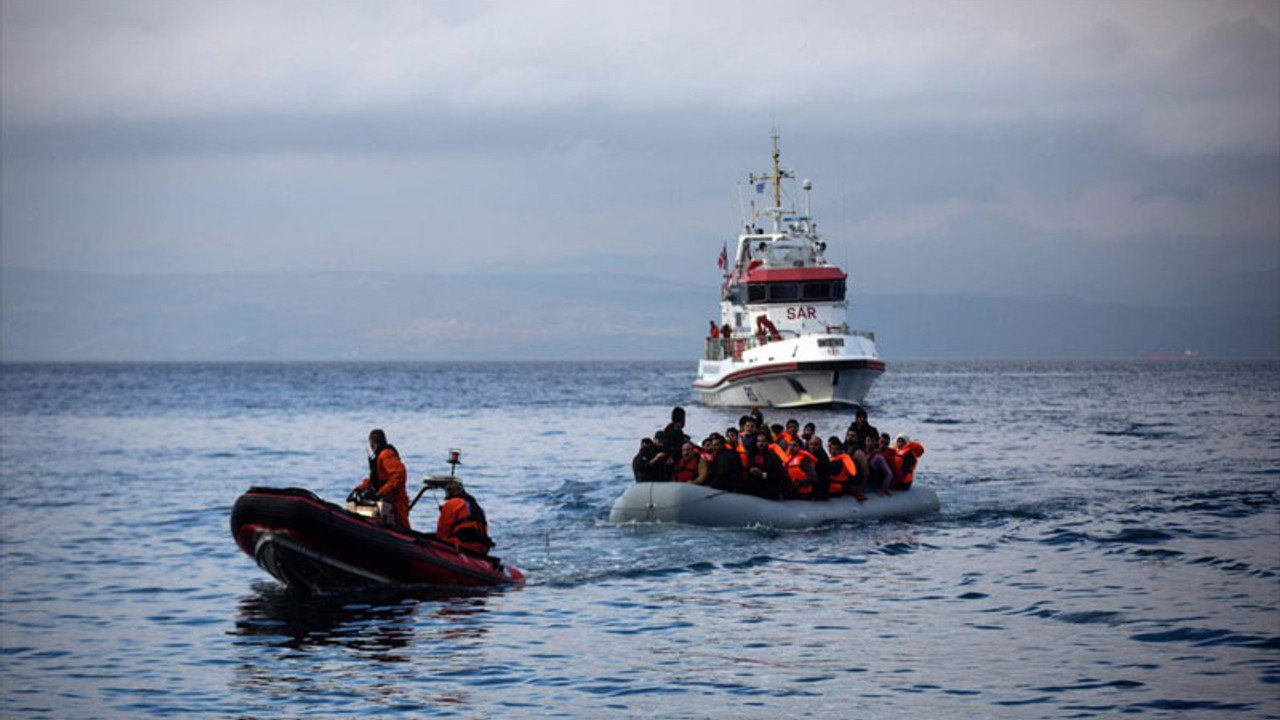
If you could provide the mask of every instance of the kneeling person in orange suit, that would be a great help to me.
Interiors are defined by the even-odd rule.
[[[494,545],[488,534],[485,513],[476,500],[465,491],[461,481],[454,480],[445,486],[446,502],[441,506],[437,526],[436,536],[441,541],[454,544],[463,550],[476,555],[485,556]]]

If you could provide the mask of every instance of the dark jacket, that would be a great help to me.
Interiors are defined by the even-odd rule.
[[[745,472],[738,454],[734,449],[722,448],[716,455],[712,463],[710,478],[708,484],[714,488],[731,492],[741,492],[745,485]]]

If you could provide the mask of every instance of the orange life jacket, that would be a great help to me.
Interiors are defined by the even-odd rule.
[[[816,462],[816,458],[806,450],[798,449],[786,462],[786,468],[792,484],[800,496],[808,496],[812,494],[813,489],[811,480],[803,465],[806,460],[811,464]]]
[[[844,494],[846,484],[852,478],[857,476],[857,468],[852,458],[846,453],[841,453],[831,458],[833,464],[839,461],[839,472],[831,474],[829,482],[829,495],[834,497]]]
[[[494,546],[487,533],[487,522],[482,510],[472,497],[465,494],[451,498],[442,505],[437,525],[437,538],[445,542],[455,543],[464,550],[479,555],[485,555]]]
[[[904,487],[910,487],[914,478],[914,471],[919,457],[923,455],[925,451],[923,445],[915,441],[910,441],[902,448],[896,451],[899,463],[897,469],[901,476],[899,482]]]
[[[769,450],[775,454],[784,465],[790,460],[790,455],[784,446],[777,443],[773,443],[768,446]]]
[[[697,453],[687,458],[682,458],[678,461],[672,476],[672,480],[676,482],[691,482],[697,478],[700,458]]]
[[[745,469],[750,467],[749,457],[746,449],[743,443],[739,442],[736,446],[736,450],[740,457],[743,468]]]

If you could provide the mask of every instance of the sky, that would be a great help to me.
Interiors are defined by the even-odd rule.
[[[742,225],[740,181],[769,167],[770,134],[780,133],[783,164],[813,182],[813,214],[858,292],[1067,297],[1143,305],[1214,303],[1273,304],[1280,281],[1280,2],[1139,2],[583,2],[446,0],[439,2],[0,0],[0,268],[123,274],[345,271],[470,275],[578,272],[662,277],[693,286],[719,284],[714,259]]]

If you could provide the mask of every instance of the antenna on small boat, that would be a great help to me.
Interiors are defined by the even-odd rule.
[[[423,487],[413,499],[409,506],[410,512],[426,491],[430,489],[442,489],[456,480],[456,467],[461,464],[460,455],[462,450],[455,448],[449,448],[447,462],[451,467],[450,476],[442,476],[428,475],[423,480]]]

